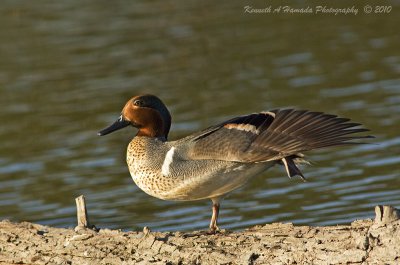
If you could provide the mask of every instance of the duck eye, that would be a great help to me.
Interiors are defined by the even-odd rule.
[[[144,104],[144,102],[142,100],[138,99],[137,99],[133,101],[133,104],[136,106],[142,107]]]

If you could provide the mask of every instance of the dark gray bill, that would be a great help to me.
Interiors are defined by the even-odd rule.
[[[130,125],[130,122],[124,119],[121,115],[117,121],[116,121],[108,127],[107,127],[100,131],[98,133],[99,136],[103,136],[108,134],[114,131],[121,129]]]

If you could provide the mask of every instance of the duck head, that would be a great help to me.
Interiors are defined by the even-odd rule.
[[[162,101],[157,96],[147,94],[134,97],[127,102],[124,107],[119,118],[111,125],[98,132],[99,137],[131,125],[139,129],[137,136],[142,136],[162,138],[167,139],[171,123],[171,116],[168,110]]]

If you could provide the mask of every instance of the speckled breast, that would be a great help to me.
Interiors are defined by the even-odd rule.
[[[169,178],[162,175],[161,170],[162,163],[165,155],[165,149],[161,141],[154,141],[140,137],[135,137],[128,146],[127,151],[127,162],[131,176],[136,185],[145,192],[150,195],[162,199],[166,199],[164,195],[167,191],[171,190],[176,183],[177,179]]]

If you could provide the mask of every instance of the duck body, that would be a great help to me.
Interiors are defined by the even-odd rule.
[[[253,177],[263,172],[272,166],[278,164],[283,165],[289,177],[298,176],[305,180],[304,176],[297,166],[301,163],[308,163],[303,158],[303,152],[327,147],[360,143],[353,141],[373,136],[353,135],[368,130],[364,128],[359,128],[360,124],[351,122],[346,118],[340,118],[334,115],[304,110],[286,109],[279,109],[236,117],[175,141],[167,141],[171,123],[171,116],[165,105],[158,97],[151,95],[142,95],[131,98],[125,105],[119,118],[110,126],[100,131],[98,135],[105,135],[131,125],[139,130],[128,146],[126,159],[131,176],[138,187],[148,194],[157,198],[165,200],[188,201],[206,199],[211,199],[213,203],[213,212],[210,224],[210,231],[214,232],[218,230],[217,224],[220,202],[224,195],[242,186]]]
[[[187,138],[183,140],[167,142],[159,139],[142,136],[138,136],[133,139],[128,146],[127,153],[127,162],[131,176],[138,187],[148,194],[154,197],[165,200],[190,201],[210,198],[217,198],[245,184],[249,179],[265,170],[274,164],[273,162],[256,164],[231,161],[208,159],[194,160],[190,158],[190,150],[193,143]]]

